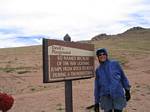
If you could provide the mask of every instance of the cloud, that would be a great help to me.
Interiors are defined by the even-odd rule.
[[[12,37],[7,36],[7,39],[6,37],[2,39],[1,40],[0,48],[13,47],[24,46],[37,45],[41,45],[42,40],[43,36],[41,35],[34,35],[28,36],[30,35],[26,36],[20,36],[16,35],[18,36],[15,35],[14,37],[10,36]]]
[[[71,36],[73,41],[82,40],[87,40],[98,34],[103,33],[113,34],[120,33],[126,30],[131,27],[136,26],[150,27],[150,13],[149,15],[150,7],[150,2],[147,0],[89,0],[1,0],[0,7],[0,40],[3,39],[13,38],[14,40],[11,42],[19,42],[15,45],[21,45],[33,44],[37,38],[37,42],[41,41],[36,35],[43,35],[48,38],[59,39],[63,39],[63,37],[67,32]],[[30,36],[35,36],[34,39]],[[27,34],[30,38],[26,37]],[[25,37],[26,38],[20,38]]]
[[[18,28],[12,27],[13,28],[9,27],[0,27],[0,33],[3,34],[7,34],[5,35],[9,34],[13,34],[20,33],[22,32],[21,29],[22,28]]]

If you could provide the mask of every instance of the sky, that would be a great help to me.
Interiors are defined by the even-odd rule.
[[[140,26],[146,28],[150,28],[150,0],[0,0],[0,48],[13,47],[27,46],[34,45],[41,45],[42,41],[42,38],[56,39],[63,40],[63,38],[66,34],[70,35],[72,41],[89,40],[96,35],[103,33],[110,34],[116,34],[121,33],[132,27]]]

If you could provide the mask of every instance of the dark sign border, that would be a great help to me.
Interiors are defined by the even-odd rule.
[[[74,78],[73,77],[66,79],[50,80],[49,77],[49,63],[48,52],[49,40],[59,41],[61,40],[47,39],[43,38],[42,45],[42,49],[43,53],[42,51],[43,57],[43,83],[46,83],[59,82],[70,80],[75,80],[88,79],[94,77],[94,74],[90,76],[82,77],[83,76]],[[94,49],[94,45],[92,44],[90,45],[93,45],[93,49]],[[63,40],[62,42],[64,42]]]

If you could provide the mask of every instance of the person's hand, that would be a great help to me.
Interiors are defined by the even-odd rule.
[[[126,101],[129,101],[131,97],[130,92],[130,90],[125,89],[125,91]]]
[[[96,112],[100,112],[99,108],[99,104],[98,103],[94,105],[94,111]]]

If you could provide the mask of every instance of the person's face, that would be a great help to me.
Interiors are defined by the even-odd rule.
[[[100,53],[98,56],[99,63],[100,62],[105,62],[107,59],[107,55],[104,53]]]

